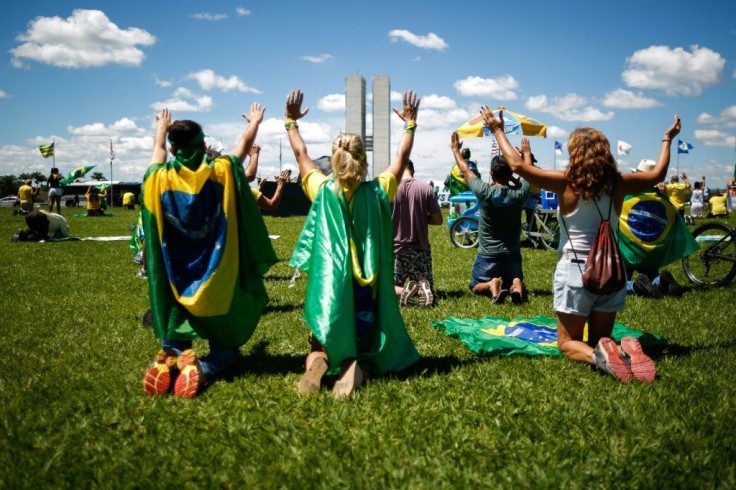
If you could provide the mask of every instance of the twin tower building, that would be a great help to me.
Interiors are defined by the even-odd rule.
[[[372,79],[372,135],[366,135],[366,81],[362,75],[347,75],[346,80],[346,117],[345,132],[360,135],[366,150],[372,154],[372,159],[368,158],[369,170],[366,178],[370,180],[390,166],[390,119],[391,115],[390,94],[390,83],[388,75],[374,75]]]

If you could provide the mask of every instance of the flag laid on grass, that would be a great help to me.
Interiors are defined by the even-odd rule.
[[[52,142],[51,144],[43,145],[39,145],[39,150],[43,157],[46,158],[53,157],[54,155],[54,145],[56,145]]]
[[[655,191],[649,191],[635,195],[629,195],[625,197],[619,220],[618,241],[621,254],[626,264],[633,266],[651,267],[657,269],[689,255],[699,248],[684,220],[665,196]]]
[[[74,182],[75,180],[84,176],[90,170],[96,166],[96,164],[89,166],[81,166],[70,172],[69,173],[66,178],[61,180],[60,183],[64,185]]]
[[[510,320],[506,318],[488,316],[479,319],[450,317],[438,322],[433,320],[432,325],[450,337],[459,339],[472,351],[478,354],[494,356],[524,355],[533,356],[540,355],[561,356],[557,347],[557,321],[553,317],[537,316],[531,318],[519,317]],[[618,342],[624,336],[636,337],[644,348],[666,343],[661,337],[634,330],[616,321],[611,337]]]

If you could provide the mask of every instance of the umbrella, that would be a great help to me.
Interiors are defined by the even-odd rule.
[[[524,135],[529,136],[537,136],[546,137],[546,126],[538,120],[509,110],[502,107],[493,111],[494,115],[498,118],[499,111],[503,110],[504,124],[504,133],[518,133],[520,127]],[[490,131],[483,124],[482,118],[479,113],[457,129],[459,137],[464,138],[490,136]]]

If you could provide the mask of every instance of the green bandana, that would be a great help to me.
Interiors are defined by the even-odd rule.
[[[202,146],[205,136],[203,132],[201,132],[189,141],[186,145],[181,147],[175,144],[169,138],[168,140],[175,152],[177,162],[193,170],[195,170],[200,164],[202,162],[205,151]]]

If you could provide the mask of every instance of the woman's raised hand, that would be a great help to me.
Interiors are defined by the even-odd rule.
[[[163,108],[160,115],[154,113],[154,118],[158,129],[162,129],[166,132],[171,124],[172,124],[170,111],[166,108]]]
[[[666,130],[665,134],[665,138],[671,140],[678,135],[681,129],[681,121],[677,114],[674,117],[674,121],[671,127]]]
[[[491,109],[487,106],[481,106],[480,113],[483,120],[484,124],[492,133],[498,130],[503,131],[504,126],[503,115],[503,110],[500,111],[498,117],[496,117]]]
[[[401,112],[394,108],[393,111],[404,121],[416,121],[418,110],[421,100],[413,91],[409,90],[404,92],[402,97],[403,101],[403,107]]]
[[[301,106],[303,102],[303,92],[299,89],[293,90],[288,94],[286,99],[285,118],[294,120],[295,121],[305,116],[309,110],[308,108],[301,112]]]
[[[451,135],[451,141],[450,146],[452,151],[455,153],[460,151],[462,147],[462,142],[461,142],[458,134],[455,130]]]
[[[250,114],[242,114],[242,117],[246,119],[250,124],[256,123],[260,123],[262,121],[266,108],[262,106],[258,103],[253,103],[250,109]]]

